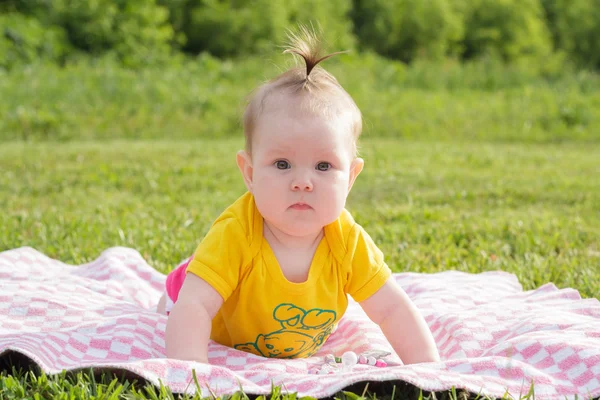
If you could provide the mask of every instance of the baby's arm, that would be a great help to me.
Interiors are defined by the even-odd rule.
[[[223,299],[215,289],[205,281],[192,273],[188,273],[185,279],[177,300],[172,309],[168,318],[165,335],[166,353],[167,357],[182,360],[189,360],[208,363],[208,342],[211,334],[212,320],[222,305]]]
[[[441,360],[431,332],[422,315],[401,287],[397,285],[393,278],[389,278],[383,286],[374,295],[359,303],[371,320],[378,324],[395,351],[405,364],[425,362],[433,362]]]

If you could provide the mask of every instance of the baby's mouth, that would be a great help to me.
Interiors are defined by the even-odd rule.
[[[289,207],[295,210],[301,210],[299,211],[306,210],[310,210],[312,207],[307,204],[303,203],[296,203]]]

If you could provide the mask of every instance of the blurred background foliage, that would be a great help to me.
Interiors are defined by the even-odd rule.
[[[582,68],[600,68],[600,1],[594,0],[293,0],[286,1],[252,0],[0,0],[0,65],[7,69],[39,59],[64,63],[83,54],[110,55],[129,67],[138,67],[157,62],[171,62],[174,56],[182,54],[195,55],[206,52],[218,57],[236,58],[260,53],[283,41],[286,29],[301,23],[316,23],[321,26],[328,41],[338,49],[370,50],[386,57],[408,63],[421,59],[439,59],[450,57],[466,60],[482,57],[497,57],[507,62],[534,61],[546,60],[553,56]]]
[[[600,0],[105,0],[0,0],[0,119],[0,140],[58,140],[128,138],[183,138],[240,136],[240,117],[246,96],[259,84],[281,72],[292,61],[281,53],[288,29],[294,29],[301,23],[323,31],[327,51],[350,50],[348,54],[328,60],[326,64],[362,109],[367,135],[422,139],[477,140],[540,142],[599,141],[600,109]]]

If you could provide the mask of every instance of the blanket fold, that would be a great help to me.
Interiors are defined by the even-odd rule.
[[[273,383],[302,396],[327,397],[352,384],[365,381],[404,381],[427,391],[445,391],[453,387],[500,398],[507,392],[514,397],[527,393],[532,383],[538,399],[595,398],[600,396],[600,302],[596,299],[582,299],[575,289],[559,289],[550,283],[525,292],[514,275],[498,271],[473,274],[451,271],[432,274],[402,273],[393,275],[423,314],[433,333],[443,362],[404,366],[395,355],[388,357],[388,367],[382,368],[359,364],[348,371],[326,375],[309,374],[310,370],[321,365],[326,354],[341,355],[344,351],[392,350],[380,329],[372,323],[357,304],[351,301],[347,312],[328,341],[314,357],[293,360],[267,359],[210,342],[209,347],[209,365],[166,359],[164,349],[165,316],[157,314],[154,309],[163,291],[165,276],[149,266],[136,250],[125,248],[109,248],[91,263],[73,266],[54,260],[31,248],[25,247],[0,253],[0,357],[15,352],[29,358],[48,374],[91,368],[128,371],[158,386],[161,382],[176,393],[193,392],[192,373],[194,369],[204,395],[232,393],[241,387],[247,394],[269,394]]]

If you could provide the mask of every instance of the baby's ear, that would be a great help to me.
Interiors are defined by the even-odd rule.
[[[243,177],[246,186],[248,191],[252,193],[253,173],[252,163],[251,158],[247,151],[241,150],[237,152],[236,158],[237,164]]]
[[[360,173],[362,170],[364,166],[364,160],[361,158],[355,158],[352,163],[350,167],[349,182],[348,187],[348,191],[349,193],[357,177]]]

